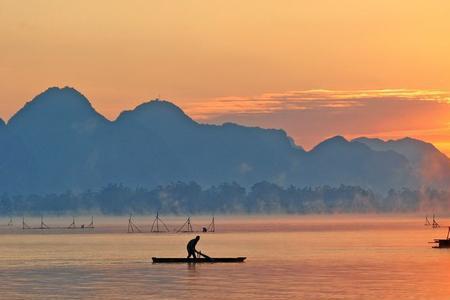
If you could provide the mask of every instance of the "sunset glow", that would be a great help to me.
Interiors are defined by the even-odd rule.
[[[25,6],[16,1],[2,0],[0,4],[0,35],[2,39],[0,50],[0,118],[7,120],[34,96],[51,86],[73,86],[85,94],[99,112],[113,120],[122,111],[154,98],[168,99],[183,108],[198,121],[218,123],[230,121],[257,126],[283,128],[302,146],[310,148],[325,137],[340,134],[350,138],[361,135],[394,138],[410,135],[431,142],[449,155],[449,136],[450,44],[449,40],[450,24],[447,14],[450,8],[448,1],[297,1],[183,1],[173,5],[165,1],[84,1],[68,2],[30,0]]]
[[[390,90],[349,90],[345,91],[317,90],[295,91],[283,93],[269,93],[254,97],[228,97],[213,99],[207,102],[199,102],[185,106],[185,111],[199,121],[206,122],[220,123],[230,121],[256,126],[283,128],[295,139],[297,143],[308,150],[324,139],[336,135],[342,135],[350,139],[362,136],[375,137],[386,139],[397,139],[407,136],[429,141],[446,153],[450,153],[449,143],[450,135],[450,92],[438,90]]]
[[[249,299],[449,299],[450,195],[450,0],[41,0],[0,0],[0,271],[1,299]]]

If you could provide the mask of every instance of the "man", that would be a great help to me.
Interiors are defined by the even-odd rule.
[[[187,258],[190,258],[191,256],[195,259],[197,258],[196,255],[197,250],[195,248],[200,238],[200,236],[196,236],[196,238],[189,241],[187,245],[187,250],[188,254]]]

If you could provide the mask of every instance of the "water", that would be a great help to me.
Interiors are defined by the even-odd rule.
[[[218,232],[203,234],[197,248],[212,256],[248,256],[247,262],[242,264],[177,264],[171,265],[150,263],[151,256],[170,257],[182,257],[186,255],[185,244],[194,234],[126,234],[127,218],[98,219],[95,231],[36,230],[24,232],[20,229],[0,228],[0,299],[232,299],[450,299],[450,251],[443,249],[432,249],[428,241],[446,236],[446,228],[437,229],[425,228],[422,217],[397,216],[289,216],[285,217],[220,217],[215,220]],[[70,223],[71,218],[48,219],[46,223],[59,224]],[[138,218],[135,223],[148,225],[143,229],[148,230],[149,218]],[[166,223],[182,225],[182,219],[168,219]],[[193,222],[208,223],[207,219],[193,218]],[[29,221],[38,224],[38,219]]]

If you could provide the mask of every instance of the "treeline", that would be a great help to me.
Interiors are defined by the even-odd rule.
[[[236,183],[226,183],[204,189],[195,182],[186,183],[179,182],[164,186],[159,186],[153,189],[139,188],[131,188],[118,184],[111,184],[98,191],[87,191],[80,193],[67,192],[59,194],[35,195],[12,195],[4,194],[0,196],[0,215],[9,216],[27,214],[36,214],[100,213],[109,215],[138,214],[149,214],[158,211],[165,214],[205,214],[258,213],[264,214],[287,213],[292,214],[337,213],[403,212],[430,211],[448,211],[449,205],[449,192],[430,189],[417,191],[405,189],[388,191],[387,195],[380,195],[357,186],[346,186],[332,187],[328,186],[299,188],[294,186],[283,187],[267,182],[260,182],[247,189]]]

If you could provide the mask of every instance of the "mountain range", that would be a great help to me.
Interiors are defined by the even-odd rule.
[[[86,97],[73,88],[54,88],[49,89],[32,99],[6,123],[0,119],[0,192],[17,193],[48,193],[69,190],[75,191],[98,188],[111,183],[121,183],[128,186],[142,186],[151,187],[178,181],[195,181],[202,185],[211,185],[234,181],[247,187],[259,181],[269,181],[283,186],[356,185],[382,192],[395,188],[446,188],[450,182],[450,160],[431,144],[412,138],[386,141],[362,137],[350,141],[340,136],[333,137],[324,141],[309,151],[297,146],[284,130],[248,127],[230,123],[219,125],[202,124],[193,120],[178,107],[167,101],[155,100],[144,103],[129,111],[122,112],[116,120],[110,121],[96,111]]]

